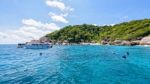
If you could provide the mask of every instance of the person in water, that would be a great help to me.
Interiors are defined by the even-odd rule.
[[[129,55],[129,52],[126,52],[127,55]]]
[[[42,53],[40,53],[40,56],[42,56]]]
[[[123,55],[122,58],[126,59],[128,57],[125,55]]]
[[[126,55],[123,55],[122,58],[126,59],[129,54],[129,52],[126,52]]]

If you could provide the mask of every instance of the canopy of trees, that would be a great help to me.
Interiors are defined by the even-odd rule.
[[[134,40],[139,39],[146,36],[150,35],[150,19],[146,19],[142,20],[136,20],[128,22],[126,22],[114,25],[115,26],[97,26],[85,24],[81,25],[67,26],[58,31],[56,31],[46,35],[50,40],[61,41],[67,41],[72,43],[85,42],[98,42],[105,39],[113,41],[118,39],[119,40]]]

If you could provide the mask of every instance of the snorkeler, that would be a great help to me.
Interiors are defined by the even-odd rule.
[[[126,55],[129,55],[129,52],[126,52]]]
[[[40,56],[42,56],[42,53],[40,53]]]
[[[122,58],[126,59],[127,58],[126,55],[123,55]]]
[[[129,52],[126,52],[126,55],[123,55],[122,58],[126,59],[129,54]]]

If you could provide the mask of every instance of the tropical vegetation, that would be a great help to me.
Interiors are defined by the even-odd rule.
[[[141,20],[135,20],[127,22],[125,22],[111,26],[111,25],[100,26],[90,25],[92,24],[75,25],[72,26],[72,25],[67,26],[57,31],[55,31],[46,35],[47,38],[51,40],[58,41],[67,41],[72,43],[87,42],[99,42],[106,39],[111,41],[118,40],[128,40],[128,41],[140,39],[146,36],[150,35],[150,19],[145,19]]]

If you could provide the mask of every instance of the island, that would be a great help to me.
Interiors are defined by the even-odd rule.
[[[120,24],[110,25],[98,26],[90,24],[74,25],[70,25],[63,28],[57,31],[55,31],[44,36],[45,37],[40,38],[40,41],[50,42],[54,44],[61,44],[65,45],[76,44],[93,44],[110,45],[130,45],[128,46],[137,45],[150,45],[150,19],[143,19],[141,20],[133,20],[128,22],[118,23]]]

